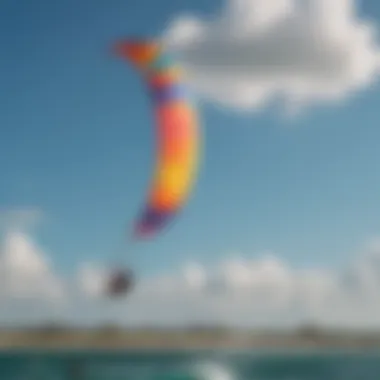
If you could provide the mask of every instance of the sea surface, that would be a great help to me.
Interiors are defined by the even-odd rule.
[[[59,351],[44,351],[4,352],[0,353],[0,380],[185,380],[370,380],[380,380],[380,353],[376,352],[360,353],[331,351],[319,352],[312,351],[297,352],[293,351],[285,352],[233,351],[179,351],[175,352],[163,351],[120,352],[102,351],[63,352]]]

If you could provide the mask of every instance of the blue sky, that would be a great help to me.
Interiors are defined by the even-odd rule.
[[[211,0],[144,0],[79,2],[74,0],[56,1],[2,0],[0,7],[0,41],[2,46],[0,99],[2,106],[0,121],[2,137],[0,141],[2,184],[0,191],[0,208],[5,209],[39,207],[48,217],[38,231],[38,240],[48,251],[60,271],[69,273],[79,262],[97,260],[107,261],[114,246],[122,240],[125,228],[131,223],[143,202],[154,153],[154,131],[150,118],[151,106],[139,78],[132,68],[112,55],[110,49],[117,37],[133,35],[161,35],[170,20],[187,11],[211,16],[223,3]],[[248,114],[202,102],[200,108],[205,149],[196,189],[184,213],[169,230],[150,243],[141,245],[131,254],[130,261],[141,274],[148,274],[174,269],[185,260],[196,260],[211,264],[233,251],[249,256],[271,249],[293,265],[323,265],[335,267],[344,264],[365,238],[380,232],[380,173],[378,169],[380,132],[378,112],[380,99],[378,86],[357,93],[344,104],[316,106],[293,121],[285,120],[277,108],[271,107]],[[364,1],[359,12],[380,23],[380,8],[376,1]]]

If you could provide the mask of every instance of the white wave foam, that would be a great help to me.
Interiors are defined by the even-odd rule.
[[[195,374],[199,380],[237,380],[231,369],[226,366],[220,364],[215,362],[205,362],[196,364],[195,368]]]

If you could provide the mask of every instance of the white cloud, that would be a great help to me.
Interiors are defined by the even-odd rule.
[[[18,232],[10,232],[7,235],[3,244],[0,265],[2,274],[2,291],[7,297],[24,298],[36,297],[41,298],[49,297],[56,298],[62,295],[61,283],[53,273],[48,260],[43,253],[25,234]]]
[[[182,273],[184,278],[185,283],[191,288],[195,289],[199,289],[203,287],[205,284],[207,280],[207,274],[203,267],[200,265],[195,263],[191,263],[186,265],[183,269]]]
[[[91,298],[98,298],[103,296],[107,280],[109,273],[104,267],[90,263],[84,263],[80,268],[76,280],[80,291],[85,295]]]
[[[366,88],[378,78],[380,64],[380,48],[375,39],[376,26],[358,16],[354,0],[226,0],[226,7],[214,18],[206,21],[191,15],[185,15],[172,21],[163,38],[168,45],[178,56],[187,71],[192,84],[205,97],[220,104],[239,109],[254,109],[263,106],[280,97],[284,100],[288,110],[296,110],[313,102],[341,100],[358,90]]]
[[[208,267],[194,262],[184,265],[182,269],[173,274],[167,274],[152,278],[138,280],[135,290],[127,297],[118,301],[107,299],[103,294],[105,284],[110,268],[89,263],[80,263],[74,279],[57,275],[47,253],[38,246],[28,231],[7,229],[0,248],[0,321],[16,321],[29,322],[51,318],[81,322],[103,322],[114,321],[120,323],[180,325],[186,323],[216,322],[238,325],[290,325],[309,321],[330,325],[358,327],[380,327],[380,244],[378,239],[373,239],[364,246],[363,251],[350,265],[339,272],[321,268],[294,268],[274,253],[266,253],[248,258],[237,254],[231,255],[216,265]],[[26,312],[27,308],[36,312]]]
[[[0,294],[3,302],[10,299],[60,299],[63,295],[63,288],[60,279],[55,275],[50,261],[47,256],[33,241],[30,237],[28,228],[30,228],[40,221],[42,217],[42,213],[39,209],[30,209],[10,211],[0,214],[3,222],[3,236],[0,247]]]
[[[378,296],[380,289],[380,266],[373,263],[380,263],[380,251],[372,252],[365,251],[352,266],[339,272],[333,272],[323,268],[294,269],[272,254],[252,259],[237,258],[224,260],[215,267],[207,268],[199,264],[192,263],[184,266],[183,270],[174,275],[163,276],[140,282],[134,292],[117,306],[113,305],[113,318],[119,322],[143,324],[180,324],[188,322],[217,322],[238,325],[293,325],[303,321],[350,327],[380,327],[380,300]]]

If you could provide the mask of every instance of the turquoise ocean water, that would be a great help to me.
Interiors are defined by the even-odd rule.
[[[123,352],[113,353],[109,351],[105,352],[40,352],[4,352],[0,354],[0,380],[184,380],[366,380],[380,380],[380,353],[360,353],[326,352],[280,353],[208,351],[154,352]]]

